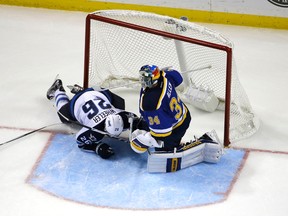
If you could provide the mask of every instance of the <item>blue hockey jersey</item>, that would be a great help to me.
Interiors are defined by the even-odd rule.
[[[165,71],[161,71],[161,75],[159,79],[156,87],[151,88],[141,89],[139,105],[140,113],[149,125],[150,133],[156,138],[164,138],[170,135],[173,129],[181,125],[185,119],[187,113],[187,109],[185,105],[179,97],[176,91],[175,87],[179,86],[182,83],[183,79],[181,75],[178,71],[174,70],[167,70]]]

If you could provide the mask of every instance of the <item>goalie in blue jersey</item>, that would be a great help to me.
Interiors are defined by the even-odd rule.
[[[149,126],[149,130],[144,130],[138,129],[132,132],[130,146],[136,153],[143,153],[150,149],[154,149],[154,152],[149,151],[148,162],[148,172],[172,172],[192,165],[203,161],[215,163],[218,162],[222,154],[222,146],[215,131],[210,133],[206,133],[200,138],[190,142],[185,143],[181,142],[189,126],[191,119],[190,113],[187,107],[177,94],[176,87],[182,83],[183,79],[181,75],[178,71],[171,69],[161,70],[155,65],[144,65],[140,70],[140,80],[142,87],[140,92],[139,107],[140,114]]]
[[[141,82],[142,88],[140,94],[139,108],[141,116],[148,122],[151,135],[157,140],[162,141],[162,145],[161,150],[167,151],[171,151],[176,147],[178,147],[190,124],[191,118],[189,110],[179,97],[175,88],[181,84],[183,80],[182,76],[178,71],[169,69],[165,71],[160,71],[158,67],[154,65],[145,65],[140,70]]]

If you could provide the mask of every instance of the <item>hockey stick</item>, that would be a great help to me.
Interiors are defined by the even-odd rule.
[[[210,65],[206,66],[205,66],[198,68],[194,69],[182,72],[180,73],[183,74],[194,72],[203,70],[207,69],[211,69],[213,67]]]
[[[129,141],[131,141],[132,137],[132,131],[133,121],[134,121],[133,117],[129,117],[128,120],[130,125],[129,130]]]
[[[212,65],[209,65],[201,67],[198,68],[185,71],[179,73],[184,74],[194,72],[203,70],[207,69],[211,69],[212,67]],[[174,66],[168,66],[161,69],[162,70],[167,70],[173,67]]]
[[[132,80],[132,82],[117,86],[105,87],[98,86],[94,85],[96,86],[92,86],[90,87],[97,91],[110,90],[116,89],[119,88],[126,87],[131,85],[135,85],[139,84],[139,81],[134,80],[133,82]],[[76,93],[72,91],[77,91],[76,88],[79,88],[79,90],[83,90],[83,87],[80,86],[76,84],[74,85],[67,85],[67,86],[69,89],[71,93],[75,94]]]
[[[48,125],[42,127],[26,133],[21,135],[17,137],[2,143],[0,143],[0,146],[7,144],[14,141],[22,138],[29,135],[37,132],[49,127],[56,125],[63,124],[61,123],[56,123]]]
[[[131,81],[133,82],[128,83],[118,86],[113,86],[106,88],[107,87],[96,86],[92,86],[92,88],[102,90],[106,90],[106,89],[110,90],[118,88],[125,87],[132,85],[136,85],[139,84],[139,80],[137,79],[135,79]],[[211,69],[213,67],[210,65],[206,66],[205,66],[198,68],[182,72],[179,73],[184,74],[199,71],[207,69]],[[74,86],[72,85],[68,85],[66,86],[70,89],[71,93],[76,93],[72,91],[75,89],[73,88],[75,88],[83,89],[84,88],[76,84]],[[174,66],[168,66],[160,69],[161,71],[166,70],[167,70],[173,67]]]
[[[109,135],[108,133],[94,128],[87,126],[75,121],[73,121],[67,117],[62,114],[61,112],[57,111],[58,114],[66,120],[66,121],[82,127],[89,129],[89,130],[97,132],[104,135]]]

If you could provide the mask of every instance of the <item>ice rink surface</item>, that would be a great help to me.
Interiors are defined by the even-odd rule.
[[[55,133],[64,132],[72,135],[76,128],[69,128],[60,124],[0,147],[0,215],[4,216],[85,215],[155,215],[159,214],[168,215],[219,215],[240,216],[244,215],[263,216],[274,215],[283,216],[288,214],[288,137],[287,133],[288,125],[288,104],[287,100],[288,64],[288,31],[224,25],[202,24],[224,34],[233,41],[235,46],[234,53],[237,65],[239,78],[261,123],[259,131],[252,137],[232,144],[232,148],[240,148],[247,152],[241,171],[237,175],[228,196],[222,202],[205,205],[165,210],[135,210],[100,207],[72,201],[55,196],[31,186],[28,182],[32,173]],[[58,73],[66,85],[75,83],[82,84],[83,76],[85,13],[5,6],[0,5],[0,84],[2,92],[0,108],[0,143],[14,138],[22,134],[40,127],[60,122],[52,105],[45,97],[46,92]],[[191,124],[191,130],[185,135],[187,139],[212,129],[221,131],[222,125],[209,120],[209,115],[204,122],[196,117],[204,114],[190,107],[194,120]],[[130,92],[124,89],[114,91],[126,98],[127,107],[129,111],[137,112],[137,92]],[[150,182],[137,182],[149,188]]]

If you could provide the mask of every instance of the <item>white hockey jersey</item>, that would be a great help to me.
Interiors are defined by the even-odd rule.
[[[111,103],[107,97],[103,93],[96,91],[92,89],[86,89],[85,91],[75,95],[72,99],[70,103],[70,110],[73,118],[83,125],[88,126],[86,127],[96,128],[100,130],[104,130],[104,121],[108,115],[113,114],[117,114],[124,111],[123,110],[115,108]],[[99,141],[105,136],[96,132],[91,131],[84,127],[76,134],[77,143],[84,143],[88,144]]]
[[[71,104],[73,112],[72,114],[75,119],[80,123],[89,127],[94,127],[96,126],[104,120],[105,120],[108,115],[112,114],[116,114],[122,112],[123,110],[118,109],[114,107],[105,95],[100,92],[91,90],[92,91],[86,91],[78,97],[76,94],[76,99]]]

